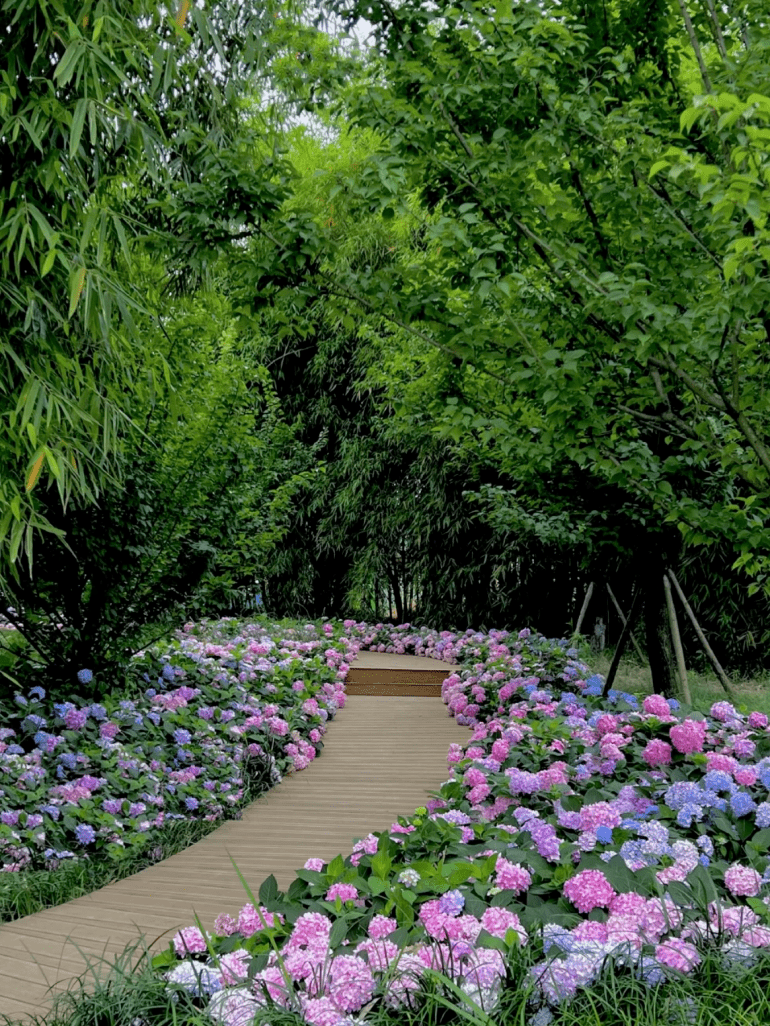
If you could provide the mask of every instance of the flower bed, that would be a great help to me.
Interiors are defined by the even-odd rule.
[[[4,873],[39,868],[53,869],[68,860],[98,856],[119,857],[149,843],[155,830],[175,820],[213,820],[238,816],[257,779],[261,788],[309,765],[321,747],[326,722],[345,701],[343,683],[350,651],[333,637],[334,628],[309,625],[284,628],[226,619],[186,625],[169,644],[142,653],[135,661],[137,697],[106,698],[103,703],[49,702],[42,687],[16,697],[14,706],[5,710],[0,735],[0,859]],[[90,670],[83,670],[82,683],[90,682]]]
[[[767,716],[741,713],[725,702],[716,703],[706,718],[655,695],[643,699],[614,691],[603,701],[601,678],[593,677],[566,642],[549,641],[528,631],[452,634],[344,622],[345,638],[357,646],[464,660],[442,685],[449,712],[473,730],[466,745],[452,745],[448,754],[450,778],[424,809],[356,842],[351,853],[327,863],[311,858],[284,895],[269,877],[236,920],[220,915],[209,934],[190,926],[154,962],[170,983],[194,993],[215,1023],[248,1026],[271,1003],[297,1011],[312,1026],[346,1026],[379,1001],[391,1009],[420,1005],[422,985],[440,971],[441,987],[493,1012],[513,961],[527,947],[532,1007],[541,1016],[592,983],[607,964],[653,986],[671,977],[696,971],[706,949],[716,950],[725,964],[747,967],[770,942],[767,889],[770,840],[770,745]]]

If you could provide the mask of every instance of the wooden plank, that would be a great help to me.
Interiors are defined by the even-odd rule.
[[[449,744],[468,740],[468,729],[458,725],[438,698],[392,697],[386,702],[377,697],[353,695],[330,723],[322,753],[306,771],[291,775],[245,810],[241,820],[229,822],[178,855],[83,898],[0,927],[0,1009],[16,1013],[19,1006],[42,1015],[50,1006],[49,984],[65,984],[86,967],[75,945],[92,957],[111,956],[143,935],[154,950],[165,947],[176,928],[193,923],[193,910],[197,908],[207,929],[218,912],[236,913],[248,899],[226,853],[230,852],[254,889],[271,873],[284,891],[308,858],[350,853],[355,838],[386,828],[401,815],[410,815],[448,776],[446,757]]]

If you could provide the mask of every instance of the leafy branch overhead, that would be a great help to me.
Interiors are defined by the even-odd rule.
[[[770,425],[767,416],[770,165],[770,82],[767,75],[767,29],[757,4],[737,4],[704,12],[679,3],[653,2],[642,19],[633,4],[610,4],[601,19],[580,3],[498,5],[493,16],[484,4],[362,3],[331,2],[336,15],[371,22],[375,51],[370,70],[351,83],[338,106],[355,131],[370,132],[371,151],[342,183],[348,218],[406,221],[421,239],[419,246],[398,246],[394,258],[360,267],[336,260],[340,241],[330,227],[311,243],[318,260],[303,281],[372,317],[378,317],[442,354],[447,372],[459,362],[467,388],[480,373],[489,383],[471,402],[471,415],[481,428],[494,422],[497,447],[515,473],[535,475],[564,458],[637,496],[651,515],[676,525],[689,543],[727,538],[747,571],[764,580],[765,515],[770,506]],[[432,408],[449,433],[466,403]]]

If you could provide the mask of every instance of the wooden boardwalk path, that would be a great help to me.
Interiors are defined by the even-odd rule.
[[[305,771],[289,776],[246,809],[240,821],[231,821],[186,850],[131,877],[64,905],[0,926],[0,1013],[21,1021],[30,1013],[43,1014],[50,1006],[53,992],[84,971],[84,955],[110,958],[143,935],[154,951],[165,947],[176,929],[192,923],[195,912],[209,929],[220,912],[236,913],[248,900],[227,855],[231,854],[254,892],[272,872],[284,891],[308,857],[330,857],[351,852],[353,839],[387,827],[400,815],[410,815],[448,776],[446,756],[450,743],[467,740],[468,729],[458,726],[438,697],[352,695],[329,725],[322,754]],[[367,664],[402,658],[361,652]],[[437,672],[437,661],[425,660],[420,667]]]

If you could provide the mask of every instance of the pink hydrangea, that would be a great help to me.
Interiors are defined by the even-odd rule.
[[[358,1011],[374,994],[375,984],[371,969],[364,960],[354,955],[339,955],[333,959],[330,967],[328,984],[329,996],[336,1007],[345,1012]]]
[[[645,909],[648,901],[642,895],[635,892],[625,892],[617,895],[612,901],[608,909],[612,915],[630,915],[639,916]]]
[[[396,930],[398,925],[396,920],[384,915],[376,915],[372,917],[367,930],[368,937],[372,939],[379,939],[387,936]]]
[[[230,936],[238,930],[238,925],[235,919],[230,915],[223,913],[216,917],[214,924],[214,929],[215,933],[221,936]]]
[[[671,715],[671,711],[666,700],[662,695],[657,694],[653,694],[646,697],[643,702],[643,706],[644,712],[662,719],[667,718]]]
[[[314,998],[303,994],[301,998],[302,1010],[302,1017],[309,1026],[340,1026],[345,1018],[338,1008],[328,996]]]
[[[597,802],[582,807],[579,812],[580,822],[580,829],[584,831],[595,831],[597,827],[602,826],[614,828],[620,825],[621,817],[618,811],[609,802]]]
[[[250,936],[264,929],[266,922],[267,927],[272,927],[276,925],[276,917],[279,922],[283,922],[283,916],[279,914],[274,914],[261,907],[258,912],[253,905],[247,904],[241,910],[238,917],[238,930],[246,936]]]
[[[307,870],[317,871],[321,871],[325,864],[323,858],[309,858],[302,867]]]
[[[220,957],[219,964],[220,973],[223,984],[228,985],[236,985],[247,979],[249,964],[252,957],[249,952],[243,949],[239,949],[225,954]]]
[[[510,890],[517,894],[528,889],[532,881],[530,873],[523,867],[499,856],[495,865],[495,886],[505,890]]]
[[[724,876],[725,887],[735,896],[754,896],[758,894],[762,883],[762,877],[757,871],[750,867],[735,863],[726,870]]]
[[[702,751],[705,743],[706,726],[704,721],[698,721],[687,719],[682,722],[673,726],[669,732],[672,744],[680,753],[687,754]]]
[[[325,897],[326,901],[333,901],[338,897],[343,901],[358,899],[358,891],[354,885],[347,883],[334,883],[328,890]]]
[[[470,767],[465,773],[463,777],[463,782],[470,787],[474,787],[478,785],[487,783],[487,779],[484,773],[476,767]]]
[[[647,940],[652,943],[657,940],[666,932],[679,929],[682,923],[682,913],[669,897],[661,898],[656,897],[646,900],[645,908],[639,915],[641,928]]]
[[[332,925],[331,919],[323,914],[315,912],[306,912],[298,918],[288,942],[292,946],[328,946],[328,940]]]
[[[497,907],[488,907],[482,915],[481,924],[486,931],[496,937],[504,938],[509,930],[514,930],[518,936],[521,946],[527,944],[528,936],[517,915],[508,909]]]
[[[736,759],[731,756],[717,752],[706,752],[707,766],[707,770],[720,770],[728,773],[732,775],[738,770],[739,765]]]
[[[598,907],[607,907],[617,895],[602,872],[598,870],[585,870],[568,880],[564,885],[564,894],[578,909],[582,913],[587,913]]]
[[[181,957],[187,954],[203,953],[207,951],[207,946],[206,939],[198,927],[192,926],[181,929],[173,936],[173,944],[176,954]]]
[[[614,733],[617,729],[620,722],[617,717],[611,714],[605,714],[600,717],[596,723],[595,728],[600,737],[605,735]]]
[[[765,729],[768,725],[768,715],[756,711],[751,713],[748,718],[748,725],[753,729]]]
[[[667,765],[671,763],[672,750],[669,744],[660,739],[651,739],[641,753],[643,758],[651,768]]]
[[[655,947],[655,957],[662,964],[682,972],[688,972],[694,968],[700,963],[701,959],[694,945],[678,938],[671,938]]]

